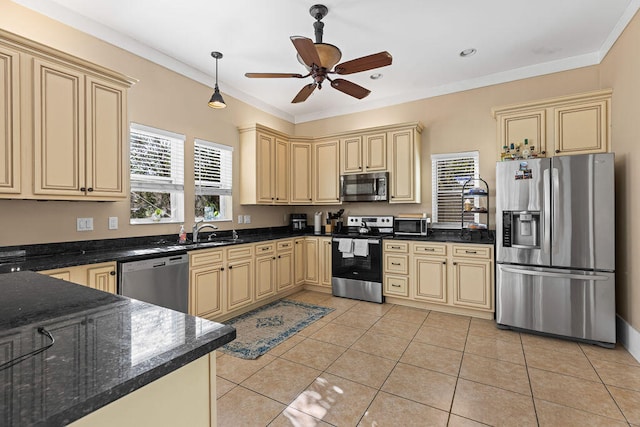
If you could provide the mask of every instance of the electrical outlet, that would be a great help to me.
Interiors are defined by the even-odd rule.
[[[250,224],[251,222],[251,216],[249,215],[244,215],[244,223],[246,224]]]
[[[77,231],[92,231],[93,229],[93,219],[94,218],[91,217],[87,218],[77,218]]]
[[[114,230],[118,229],[118,217],[109,217],[108,223],[108,227],[110,230]]]
[[[242,224],[243,222],[243,215],[238,215],[237,222],[238,224]]]

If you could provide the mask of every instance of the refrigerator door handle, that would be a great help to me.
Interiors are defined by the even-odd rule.
[[[550,253],[551,235],[551,189],[549,169],[544,169],[543,174],[544,197],[543,214],[544,221],[543,226],[543,253]]]
[[[524,275],[537,276],[552,277],[569,279],[586,280],[603,281],[608,280],[608,276],[594,275],[586,275],[554,272],[529,270],[512,268],[501,266],[499,267],[502,271],[511,273]]]
[[[552,200],[553,219],[552,219],[554,226],[552,230],[552,239],[554,248],[551,249],[556,253],[558,249],[556,243],[558,240],[557,232],[560,219],[559,217],[560,203],[559,197],[560,191],[560,186],[557,168],[552,168],[552,187],[553,201]]]

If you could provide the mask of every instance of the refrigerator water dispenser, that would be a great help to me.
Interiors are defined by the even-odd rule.
[[[504,247],[527,248],[540,249],[540,226],[540,211],[523,211],[519,212],[513,211],[503,211],[503,231],[502,235]]]

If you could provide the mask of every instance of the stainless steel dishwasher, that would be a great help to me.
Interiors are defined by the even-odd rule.
[[[128,262],[120,262],[119,267],[119,293],[122,295],[171,309],[185,313],[188,313],[189,266],[187,253],[186,254]]]

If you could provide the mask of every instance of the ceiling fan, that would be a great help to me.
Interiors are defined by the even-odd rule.
[[[290,36],[291,40],[298,53],[298,60],[308,69],[308,74],[304,75],[297,73],[246,73],[245,76],[251,78],[304,78],[312,76],[313,82],[303,87],[293,99],[292,103],[304,102],[316,88],[321,89],[325,79],[329,81],[332,87],[344,93],[359,99],[366,97],[371,91],[352,82],[339,78],[332,79],[328,76],[332,74],[344,75],[362,72],[392,64],[392,56],[385,51],[337,64],[342,55],[340,49],[333,45],[322,42],[324,24],[321,20],[328,12],[328,7],[319,4],[311,7],[309,13],[317,20],[314,24],[316,43],[310,39],[302,36]]]

